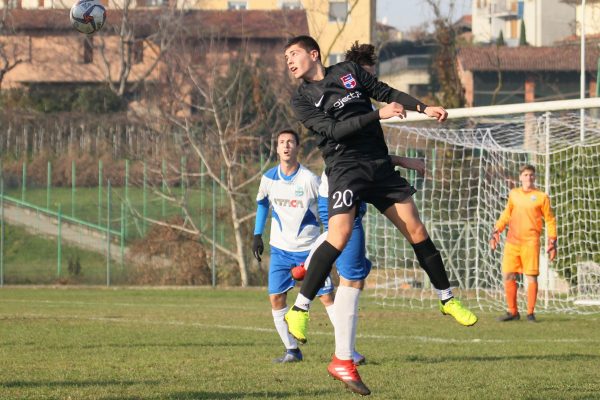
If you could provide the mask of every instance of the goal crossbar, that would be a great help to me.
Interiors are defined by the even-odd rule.
[[[595,108],[600,108],[600,98],[588,98],[584,99],[579,99],[539,102],[499,105],[465,108],[448,109],[448,119],[453,119],[475,117],[495,116],[502,115],[546,112],[568,110]],[[408,111],[406,118],[402,119],[396,117],[381,122],[385,124],[393,124],[417,121],[431,120],[432,119],[424,114]]]

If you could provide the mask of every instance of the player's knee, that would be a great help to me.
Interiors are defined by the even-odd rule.
[[[342,277],[340,277],[340,286],[344,286],[351,287],[356,289],[363,290],[365,281],[364,280],[348,280]]]
[[[329,293],[321,296],[319,298],[322,304],[326,307],[327,307],[334,304],[334,299],[333,294]]]
[[[504,280],[507,281],[512,281],[516,280],[516,274],[514,273],[504,273]]]
[[[428,238],[428,233],[424,224],[420,221],[407,227],[408,232],[412,243],[420,243]]]
[[[352,232],[352,224],[347,225],[345,224],[337,225],[335,229],[330,228],[327,235],[327,241],[333,246],[337,249],[341,251],[345,246],[349,240],[351,236]]]
[[[269,299],[273,310],[279,310],[285,308],[286,304],[286,294],[284,293],[282,294],[273,294],[269,296]]]

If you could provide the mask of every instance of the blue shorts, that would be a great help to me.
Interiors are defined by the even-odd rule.
[[[350,239],[342,252],[336,261],[336,267],[340,276],[347,280],[356,281],[365,279],[371,271],[372,263],[366,258],[365,237],[364,229],[362,225],[362,218],[366,211],[366,204],[362,202],[358,211],[358,215],[354,222],[352,234]],[[324,197],[319,196],[318,203],[319,217],[327,229],[328,213],[328,199]]]
[[[295,286],[296,282],[292,277],[290,272],[292,267],[305,262],[310,252],[309,251],[299,252],[292,252],[279,249],[275,247],[271,246],[270,261],[268,281],[268,291],[269,295],[286,293]],[[327,294],[332,293],[334,289],[332,281],[328,276],[322,288],[318,291],[317,296],[321,296]]]

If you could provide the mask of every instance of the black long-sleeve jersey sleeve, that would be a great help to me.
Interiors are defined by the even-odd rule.
[[[317,82],[303,82],[292,98],[292,108],[303,125],[321,138],[319,145],[326,161],[332,157],[341,158],[364,158],[369,159],[387,157],[388,151],[384,140],[377,110],[373,110],[370,98],[383,102],[397,102],[405,106],[408,110],[423,111],[427,106],[411,96],[390,87],[370,74],[353,62],[342,62],[326,69],[324,79]]]

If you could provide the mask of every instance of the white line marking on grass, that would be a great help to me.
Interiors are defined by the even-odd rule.
[[[4,303],[27,303],[54,305],[81,305],[85,306],[89,305],[93,306],[97,305],[104,306],[110,305],[111,306],[134,307],[148,307],[148,303],[129,303],[107,302],[90,302],[80,301],[58,300],[28,300],[9,299],[1,301]],[[209,308],[230,309],[239,310],[243,309],[248,310],[253,310],[257,308],[250,306],[229,306],[220,304],[200,303],[184,304],[154,303],[152,307],[177,308],[194,308],[198,309],[203,308]]]
[[[141,324],[190,327],[257,332],[262,332],[276,333],[275,329],[258,327],[233,325],[199,323],[173,320],[158,320],[106,317],[68,316],[53,316],[34,314],[23,314],[11,316],[15,319],[46,319],[94,321],[127,324]],[[421,342],[447,344],[479,344],[502,343],[514,343],[516,340],[506,339],[484,339],[480,338],[466,339],[458,339],[415,335],[411,336],[387,335],[365,334],[357,334],[358,338],[381,340],[405,341],[409,340]],[[518,342],[537,343],[600,343],[600,339],[580,338],[533,339],[518,338]],[[310,335],[321,336],[328,336],[333,335],[333,331],[326,332],[322,331],[310,331]],[[0,319],[8,319],[5,317]]]

